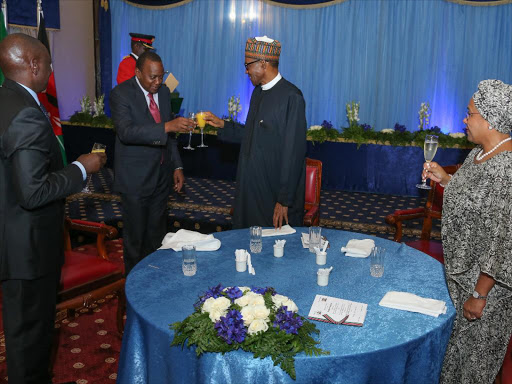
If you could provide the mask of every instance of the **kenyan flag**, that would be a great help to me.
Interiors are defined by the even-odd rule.
[[[52,70],[49,80],[48,85],[46,90],[38,94],[38,98],[47,110],[54,132],[59,142],[64,164],[65,166],[67,163],[62,132],[61,122],[57,98],[57,93],[55,83],[54,73]],[[50,52],[48,39],[46,31],[43,13],[41,11],[40,22],[38,33],[38,39],[45,45],[49,52]]]
[[[7,35],[6,28],[6,27],[4,24],[4,16],[2,11],[0,7],[0,41]],[[0,69],[0,85],[2,85],[4,78],[2,71]]]

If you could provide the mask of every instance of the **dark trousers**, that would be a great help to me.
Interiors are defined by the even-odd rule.
[[[150,254],[160,247],[163,239],[167,231],[167,204],[170,191],[168,179],[164,175],[160,175],[160,181],[157,188],[151,196],[142,196],[126,194],[121,193],[121,199],[123,211],[123,238],[124,254],[125,274],[127,275],[136,264],[146,256]]]
[[[49,367],[52,343],[53,339],[57,290],[60,277],[60,268],[59,271],[34,280],[6,280],[2,282],[3,302],[3,317],[6,347],[7,369],[9,384],[38,384],[52,382],[49,373]]]

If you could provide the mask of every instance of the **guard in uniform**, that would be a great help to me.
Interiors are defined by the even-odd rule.
[[[155,36],[136,33],[128,33],[131,37],[131,48],[132,52],[127,56],[125,56],[119,65],[117,75],[117,83],[119,84],[129,79],[135,75],[136,62],[139,56],[146,51],[154,49],[152,45],[155,38]]]

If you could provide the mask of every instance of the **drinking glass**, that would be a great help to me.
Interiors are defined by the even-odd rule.
[[[191,145],[192,133],[192,129],[189,134],[189,141],[187,146],[185,147],[183,147],[183,149],[190,150],[194,150],[194,149]],[[194,112],[190,112],[188,115],[188,118],[192,120],[196,120],[196,115]]]
[[[185,276],[192,276],[196,274],[197,268],[196,253],[196,249],[194,245],[184,245],[182,248],[182,271]]]
[[[197,147],[204,148],[208,147],[208,146],[204,144],[203,138],[204,134],[204,130],[206,123],[204,117],[204,113],[205,112],[201,111],[196,114],[197,123],[200,129],[201,137],[201,144]]]
[[[106,149],[106,145],[99,143],[94,143],[92,148],[91,153],[105,153]],[[90,175],[87,177],[87,181],[85,187],[82,189],[82,193],[91,193],[89,186],[91,181],[92,175]]]
[[[384,257],[385,249],[381,247],[374,247],[371,253],[370,258],[371,264],[370,269],[370,273],[372,277],[382,277],[384,272]]]
[[[250,249],[251,253],[261,253],[262,249],[262,227],[260,226],[251,226],[250,229]]]
[[[309,251],[313,253],[317,252],[313,249],[316,247],[320,248],[321,244],[321,227],[316,226],[313,226],[309,227]]]
[[[433,159],[436,153],[438,146],[438,136],[432,135],[426,135],[424,143],[424,154],[425,162],[430,163]],[[417,184],[416,187],[422,189],[429,190],[432,188],[426,184],[426,179],[423,179],[421,184]]]

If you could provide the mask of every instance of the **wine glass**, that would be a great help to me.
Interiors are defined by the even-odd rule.
[[[433,159],[436,153],[438,146],[438,136],[432,135],[426,135],[424,143],[424,154],[425,162],[430,163]],[[417,184],[416,187],[422,189],[429,190],[432,188],[426,184],[426,179],[423,179],[421,184]]]
[[[203,111],[200,111],[200,112],[196,114],[197,123],[200,129],[201,133],[201,144],[197,147],[204,148],[208,147],[209,146],[205,145],[203,140],[204,134],[204,128],[206,124],[204,117],[204,115],[205,115]]]
[[[183,147],[183,149],[190,150],[194,150],[194,149],[191,145],[192,133],[192,129],[189,133],[189,141],[187,146],[185,147]],[[188,115],[188,118],[192,120],[196,120],[196,115],[194,112],[190,112]]]
[[[106,149],[106,145],[99,143],[94,143],[92,148],[91,153],[105,153]],[[87,181],[85,186],[82,190],[82,193],[91,193],[89,186],[91,182],[92,175],[90,175],[87,177]]]

